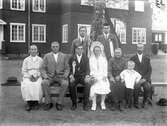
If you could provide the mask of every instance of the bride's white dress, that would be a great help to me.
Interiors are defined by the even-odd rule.
[[[96,94],[108,94],[110,91],[110,84],[108,78],[107,79],[108,73],[108,66],[107,61],[105,57],[101,56],[98,58],[94,57],[96,56],[91,56],[89,60],[90,68],[90,75],[96,78],[97,80],[97,82],[96,82],[91,86],[90,91],[90,98],[94,96]]]

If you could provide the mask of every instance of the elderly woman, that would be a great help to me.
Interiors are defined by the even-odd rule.
[[[40,101],[42,97],[42,93],[41,84],[42,80],[40,70],[42,62],[42,60],[38,55],[37,57],[38,52],[37,47],[36,45],[31,45],[29,50],[30,56],[24,59],[22,67],[22,71],[23,79],[21,83],[21,91],[23,99],[23,100],[27,102],[26,110],[29,111],[32,109],[38,109],[38,101]]]
[[[107,60],[104,54],[104,49],[103,45],[99,42],[93,42],[91,46],[91,54],[89,59],[90,71],[90,75],[93,81],[93,84],[90,89],[90,97],[92,101],[92,105],[91,110],[96,110],[96,97],[97,95],[101,95],[101,109],[104,110],[106,109],[105,103],[105,99],[106,95],[110,92],[110,86],[108,78],[107,79],[108,73],[108,65]]]
[[[116,50],[115,48],[114,55],[115,57],[110,59],[109,62],[109,69],[108,74],[109,72],[109,78],[111,85],[112,98],[114,99],[112,99],[114,102],[114,106],[118,108],[121,112],[122,111],[121,106],[121,104],[125,98],[125,87],[124,83],[121,82],[120,74],[126,67],[126,62],[124,58],[122,56],[122,52],[121,48],[117,48]],[[111,110],[114,110],[114,107],[112,106]]]

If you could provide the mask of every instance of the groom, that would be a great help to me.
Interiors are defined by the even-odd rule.
[[[84,81],[86,81],[86,79],[84,78],[88,77],[89,73],[90,73],[89,66],[89,60],[88,58],[83,52],[84,49],[82,44],[76,44],[74,50],[75,48],[75,51],[74,56],[73,54],[69,61],[70,68],[70,72],[69,76],[70,82],[69,87],[71,96],[72,104],[71,110],[75,110],[77,107],[77,91],[76,89],[78,84],[82,84],[84,87],[84,95],[83,108],[86,112],[88,109],[89,95],[90,85]]]

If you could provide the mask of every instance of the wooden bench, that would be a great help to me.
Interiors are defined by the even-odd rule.
[[[51,93],[51,97],[58,97],[60,92],[60,87],[58,86],[51,86],[50,89]],[[83,85],[79,84],[77,86],[77,96],[79,97],[83,97],[83,93],[80,91],[83,91],[83,87],[84,89]],[[70,97],[69,87],[66,92],[65,97]]]

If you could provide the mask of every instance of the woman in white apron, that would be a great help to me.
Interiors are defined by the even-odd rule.
[[[37,55],[38,51],[37,46],[35,45],[31,45],[29,50],[30,56],[24,59],[22,67],[22,71],[23,79],[21,83],[21,91],[23,99],[23,100],[27,102],[26,110],[29,111],[32,109],[38,109],[38,101],[40,101],[42,97],[43,94],[42,93],[41,84],[42,80],[40,70],[42,62],[42,58],[41,58]]]

